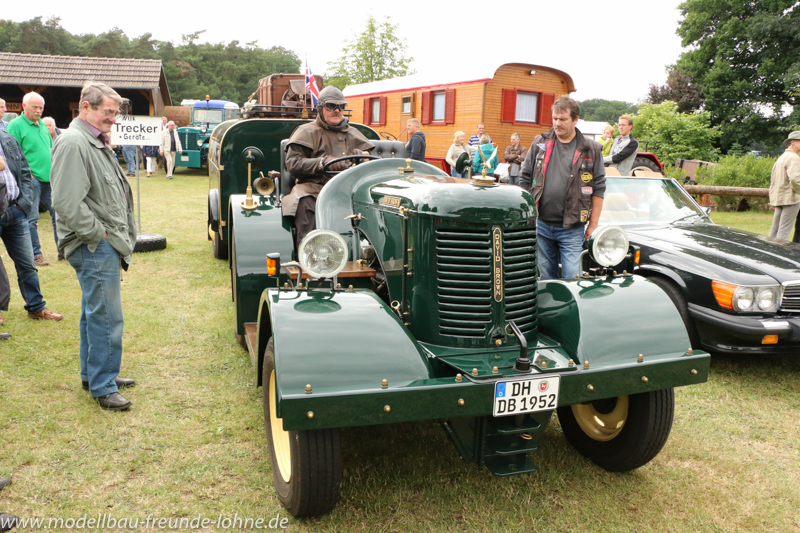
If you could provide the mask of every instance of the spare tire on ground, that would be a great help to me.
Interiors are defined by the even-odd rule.
[[[134,253],[156,251],[165,249],[167,244],[166,237],[158,234],[146,233],[142,233],[137,235],[136,243],[134,249]]]

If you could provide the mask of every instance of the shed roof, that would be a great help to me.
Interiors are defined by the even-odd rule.
[[[565,72],[550,67],[526,63],[490,63],[480,66],[470,65],[466,68],[460,64],[453,70],[442,69],[384,80],[347,86],[342,93],[346,96],[362,96],[374,94],[382,94],[395,91],[419,89],[447,85],[487,82],[493,78],[499,68],[506,65],[520,65],[531,70],[542,69],[557,73],[565,78],[569,92],[575,91],[574,83],[570,75]]]
[[[158,87],[162,74],[162,64],[161,60],[105,58],[9,53],[0,52],[0,83],[9,84],[44,86],[81,87],[88,80],[105,83],[114,88],[147,89],[154,89]]]

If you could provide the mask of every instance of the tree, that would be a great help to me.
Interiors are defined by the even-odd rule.
[[[178,103],[184,99],[203,99],[207,93],[214,98],[241,103],[257,88],[259,79],[276,72],[299,73],[300,60],[295,53],[279,46],[264,49],[257,46],[255,41],[242,46],[236,41],[214,44],[198,42],[205,30],[182,35],[182,43],[177,46],[170,42],[154,40],[149,32],[131,40],[119,27],[97,35],[93,34],[73,35],[60,27],[60,19],[53,17],[43,24],[40,16],[21,23],[0,19],[0,51],[39,54],[150,59],[161,59],[173,102]]]
[[[676,67],[684,71],[703,99],[703,108],[711,114],[712,123],[722,127],[721,147],[725,151],[735,143],[746,147],[756,140],[775,145],[785,136],[789,127],[784,117],[799,103],[800,94],[795,90],[800,79],[800,4],[795,0],[686,0],[680,7],[682,16],[677,33],[682,37],[682,45],[689,48],[678,60]]]
[[[410,67],[414,59],[406,56],[405,39],[397,36],[399,25],[392,25],[388,16],[381,24],[370,14],[365,31],[351,41],[346,41],[340,58],[327,66],[333,72],[327,75],[329,85],[335,85],[341,89],[350,84],[364,83],[408,75],[415,73]]]
[[[621,115],[629,114],[635,114],[637,110],[637,106],[628,102],[599,99],[591,99],[579,102],[581,115],[580,118],[587,121],[602,121],[615,124]]]
[[[676,102],[678,111],[682,113],[687,113],[692,112],[700,108],[703,101],[696,87],[694,87],[688,75],[681,69],[672,67],[669,70],[668,78],[666,84],[661,86],[650,84],[647,103],[658,104],[668,100]]]
[[[665,165],[671,165],[678,158],[687,159],[714,160],[719,153],[714,145],[720,134],[720,127],[710,125],[711,117],[707,111],[690,114],[680,113],[675,102],[669,100],[659,104],[644,103],[640,105],[638,114],[633,117],[634,121],[633,134],[637,139],[650,142],[649,149],[654,152]]]

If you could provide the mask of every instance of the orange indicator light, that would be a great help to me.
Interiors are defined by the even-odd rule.
[[[738,286],[735,285],[718,281],[712,281],[712,291],[719,305],[723,308],[733,310],[733,305],[732,303],[734,294]]]
[[[777,335],[764,335],[762,339],[762,344],[777,344],[779,336]]]
[[[268,275],[272,276],[276,274],[277,272],[277,264],[276,260],[271,258],[267,258],[267,263]]]
[[[635,264],[637,264],[637,266],[640,262],[640,250],[636,250],[635,255]]]

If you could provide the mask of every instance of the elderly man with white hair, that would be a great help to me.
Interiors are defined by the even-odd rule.
[[[22,103],[23,109],[23,114],[10,122],[6,128],[7,132],[14,136],[20,145],[27,160],[33,178],[31,182],[32,202],[33,207],[28,214],[28,218],[35,263],[38,267],[46,266],[50,263],[43,256],[37,229],[39,218],[39,204],[42,203],[50,213],[55,243],[58,244],[55,216],[51,203],[51,188],[50,181],[52,138],[47,127],[41,118],[45,104],[44,98],[37,93],[31,92],[24,95]]]
[[[178,133],[175,129],[175,123],[172,121],[168,121],[167,128],[162,133],[162,142],[158,152],[165,157],[166,163],[166,175],[167,179],[172,179],[172,174],[174,169],[176,153],[182,153],[182,148]]]

